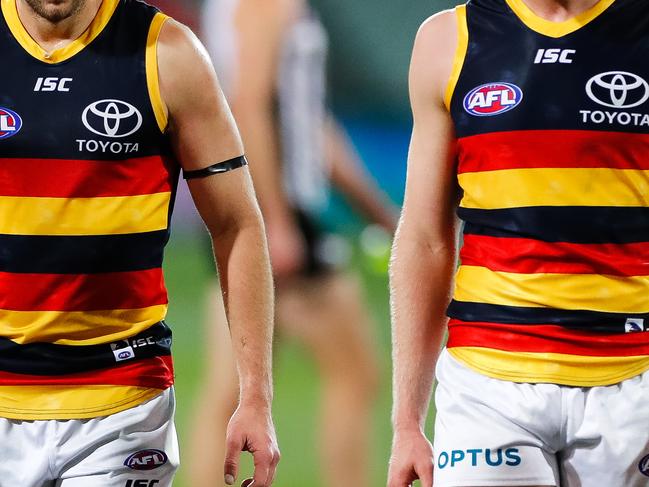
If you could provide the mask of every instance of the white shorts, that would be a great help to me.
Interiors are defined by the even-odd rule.
[[[136,407],[105,417],[80,420],[47,420],[25,421],[0,418],[0,487],[170,487],[179,462],[178,447],[173,419],[175,406],[174,392],[171,387],[154,398]]]
[[[473,371],[456,360],[444,349],[437,366],[436,415],[434,442],[435,462],[434,487],[547,486],[574,487],[649,487],[649,372],[612,386],[584,388],[542,384],[522,384],[490,378]]]

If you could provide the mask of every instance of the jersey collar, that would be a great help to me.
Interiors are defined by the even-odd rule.
[[[108,23],[118,5],[121,0],[103,0],[97,14],[87,29],[78,38],[67,45],[61,48],[48,53],[31,37],[21,22],[17,11],[16,0],[1,0],[0,4],[4,18],[13,36],[23,49],[36,59],[49,64],[56,64],[67,60],[71,58],[82,50],[89,44],[101,33]]]
[[[529,28],[536,32],[549,37],[556,38],[562,37],[578,30],[595,19],[609,7],[613,4],[615,0],[601,0],[591,8],[580,14],[572,18],[562,22],[555,22],[544,19],[535,14],[522,0],[506,0],[506,2],[520,20]]]

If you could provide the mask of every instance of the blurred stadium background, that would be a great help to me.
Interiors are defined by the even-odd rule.
[[[418,26],[427,16],[461,2],[450,0],[410,0],[406,2],[387,0],[310,0],[328,27],[330,38],[330,94],[332,108],[344,124],[369,170],[395,202],[401,203],[405,176],[407,147],[411,122],[407,96],[407,72],[411,47]],[[173,329],[178,401],[177,422],[182,446],[187,434],[195,397],[200,388],[207,350],[204,349],[205,309],[205,285],[214,271],[205,258],[203,229],[185,192],[181,192],[175,216],[174,235],[167,252],[165,272],[169,288],[171,305],[168,320]],[[314,434],[318,408],[318,382],[313,365],[296,344],[284,343],[275,358],[276,398],[274,412],[283,457],[275,484],[279,487],[336,487],[322,485],[318,476],[317,446]],[[342,201],[334,196],[321,220],[322,225],[347,235],[352,244],[355,270],[362,275],[368,301],[372,309],[382,364],[381,394],[375,404],[373,450],[373,485],[384,486],[390,445],[390,360],[387,273],[389,243],[363,227],[363,223],[351,215]],[[167,13],[196,29],[202,0],[151,0]],[[175,486],[190,487],[181,468]],[[243,474],[251,469],[249,462],[244,462]]]

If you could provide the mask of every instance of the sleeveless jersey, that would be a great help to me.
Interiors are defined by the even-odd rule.
[[[294,207],[308,213],[317,213],[326,206],[329,194],[328,175],[325,158],[324,136],[324,126],[326,119],[326,62],[328,47],[328,36],[317,15],[306,8],[303,13],[284,34],[277,71],[277,112],[280,134],[283,180],[287,196]],[[239,70],[238,50],[235,17],[239,0],[206,0],[204,7],[202,34],[226,94],[232,97],[237,85],[236,74]],[[249,76],[254,76],[254,67],[252,67]]]
[[[464,239],[453,299],[449,307],[449,350],[456,358],[485,375],[520,382],[547,382],[580,386],[606,385],[619,382],[649,369],[649,64],[649,4],[644,0],[603,0],[576,18],[558,24],[537,17],[521,0],[472,0],[456,9],[459,33],[459,46],[446,98],[456,130],[458,183],[463,192],[458,213],[464,224]]]
[[[179,170],[165,135],[166,115],[159,91],[156,50],[157,38],[166,17],[150,6],[135,0],[104,0],[94,21],[78,40],[49,54],[34,42],[19,21],[15,0],[1,0],[0,43],[4,68],[0,81],[0,416],[21,419],[64,419],[102,416],[132,407],[154,396],[172,384],[171,333],[163,321],[168,306],[162,271],[163,249],[169,237],[169,221]]]

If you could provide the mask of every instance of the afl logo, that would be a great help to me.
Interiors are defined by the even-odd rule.
[[[649,477],[649,455],[647,455],[641,459],[638,465],[638,467],[641,473],[646,476]]]
[[[611,71],[596,75],[587,82],[586,88],[586,92],[590,99],[603,106],[614,108],[631,108],[641,105],[649,99],[649,85],[644,79],[637,75],[629,72],[617,71]]]
[[[492,116],[501,114],[516,108],[521,102],[523,98],[523,92],[519,87],[514,84],[502,82],[496,82],[482,85],[469,92],[465,97],[463,102],[464,108],[469,114],[476,116]]]
[[[133,470],[152,470],[162,466],[167,463],[168,458],[165,452],[157,449],[145,449],[132,454],[124,461],[124,465]]]
[[[134,106],[124,101],[113,99],[105,99],[93,103],[84,109],[82,116],[82,120],[86,128],[97,135],[113,138],[122,138],[133,134],[142,126],[142,115]]]
[[[0,140],[11,137],[17,134],[20,130],[22,126],[22,120],[20,116],[15,112],[11,110],[6,108],[0,107]]]

